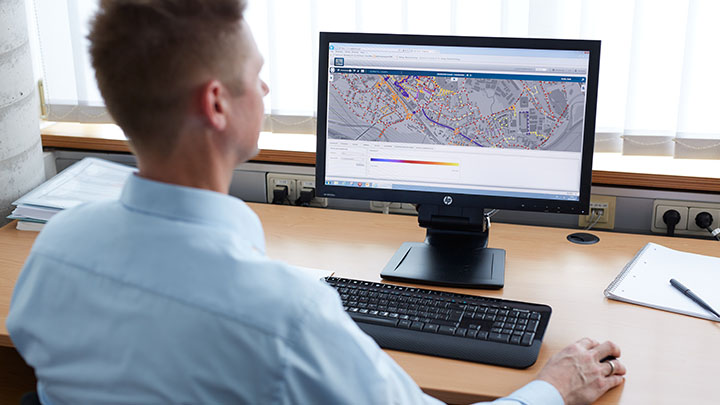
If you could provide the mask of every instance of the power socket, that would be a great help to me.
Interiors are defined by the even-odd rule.
[[[696,225],[695,220],[696,216],[702,212],[706,212],[713,216],[713,221],[710,227],[713,229],[720,227],[720,209],[716,209],[695,207],[690,207],[688,214],[688,225],[687,229],[690,231],[707,232],[707,230],[701,228]]]
[[[300,195],[301,191],[306,190],[313,189],[317,190],[315,186],[315,177],[307,175],[294,175],[296,180],[297,190],[297,195],[293,201],[294,204]],[[316,197],[311,200],[308,205],[314,207],[319,207],[323,208],[328,206],[328,198]]]
[[[582,227],[586,227],[594,222],[593,229],[614,229],[615,211],[616,197],[612,196],[598,195],[591,195],[590,202],[590,211],[589,215],[584,215],[578,216],[578,226]]]
[[[288,188],[288,194],[287,201],[283,202],[283,204],[293,204],[297,197],[297,182],[294,175],[289,174],[267,173],[266,176],[267,203],[272,203],[274,198],[274,190],[284,186]]]
[[[709,212],[713,217],[712,229],[720,228],[720,203],[716,203],[673,200],[654,200],[653,205],[653,221],[651,224],[651,231],[664,234],[667,230],[667,225],[663,222],[662,218],[665,212],[671,209],[677,210],[680,214],[680,223],[676,224],[675,234],[683,235],[710,236],[710,233],[706,229],[702,229],[697,226],[695,222],[695,217],[701,212]]]
[[[315,180],[314,176],[306,175],[283,173],[266,173],[266,180],[267,202],[271,203],[273,200],[273,193],[276,188],[284,186],[288,187],[288,200],[283,204],[295,205],[302,190],[315,189]],[[316,197],[307,205],[315,207],[328,207],[328,202],[327,198]]]
[[[680,215],[679,223],[675,227],[675,232],[680,231],[687,230],[689,222],[688,213],[688,207],[684,206],[667,204],[660,204],[655,207],[654,216],[654,226],[658,231],[655,232],[666,232],[667,226],[662,218],[667,211],[676,210]],[[694,222],[694,216],[692,221]]]

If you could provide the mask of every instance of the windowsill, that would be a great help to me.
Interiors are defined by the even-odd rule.
[[[593,184],[598,185],[621,186],[706,192],[720,192],[720,160],[711,160],[675,159],[665,156],[624,156],[618,153],[595,153],[593,165]],[[131,152],[123,132],[114,124],[53,123],[43,123],[41,130],[43,147],[48,147],[117,152]],[[316,137],[311,134],[284,134],[261,132],[258,144],[260,152],[252,161],[292,164],[315,165]]]

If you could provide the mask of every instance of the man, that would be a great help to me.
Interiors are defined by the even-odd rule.
[[[16,347],[37,373],[39,397],[43,403],[177,403],[414,404],[438,402],[423,393],[405,372],[353,323],[343,310],[333,289],[265,256],[263,234],[259,220],[243,202],[227,195],[233,168],[255,155],[263,111],[262,98],[269,90],[258,76],[263,61],[242,16],[244,2],[237,0],[102,0],[90,33],[92,63],[108,109],[127,135],[138,160],[139,173],[129,179],[119,200],[85,205],[56,215],[39,236],[17,284],[7,325]],[[501,401],[513,404],[587,404],[623,381],[624,367],[618,360],[601,361],[621,354],[617,346],[585,338],[555,355],[534,381]]]

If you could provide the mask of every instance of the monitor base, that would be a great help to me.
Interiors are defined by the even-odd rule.
[[[453,246],[444,245],[440,246],[430,244],[426,242],[404,242],[380,274],[382,278],[392,280],[413,283],[470,288],[495,289],[504,288],[505,250],[468,245],[460,243]]]

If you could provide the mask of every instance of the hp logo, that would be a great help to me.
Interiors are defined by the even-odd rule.
[[[452,197],[450,196],[445,196],[443,199],[443,203],[446,205],[451,205],[453,201]]]

